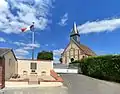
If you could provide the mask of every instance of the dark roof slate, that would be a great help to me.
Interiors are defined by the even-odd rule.
[[[6,54],[11,51],[12,52],[15,59],[17,60],[17,59],[12,49],[6,48],[0,48],[0,57],[2,57]]]
[[[10,49],[4,48],[0,48],[0,57],[4,56],[4,55],[10,51],[12,50]]]

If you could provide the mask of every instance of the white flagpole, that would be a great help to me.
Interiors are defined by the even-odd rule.
[[[34,27],[33,27],[32,31],[33,29],[32,34],[32,60],[34,60],[34,46],[35,38]],[[34,21],[33,24],[34,26]]]

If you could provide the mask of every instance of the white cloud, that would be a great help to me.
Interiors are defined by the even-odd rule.
[[[63,16],[58,24],[62,26],[63,26],[67,25],[68,17],[68,13],[65,13],[64,16]]]
[[[17,49],[15,49],[15,52],[16,56],[25,56],[29,54],[29,52],[28,51],[21,48]]]
[[[26,57],[24,56],[16,56],[16,58],[21,59],[26,59]]]
[[[40,44],[36,43],[38,44],[29,44],[21,42],[10,42],[12,43],[20,47],[21,48],[18,48],[14,50],[17,58],[26,58],[29,54],[31,52],[28,52],[34,48],[31,47],[38,48],[40,47]]]
[[[22,42],[14,42],[12,43],[18,46],[25,46],[26,44]]]
[[[34,20],[35,24],[35,27],[41,29],[39,30],[43,30],[48,26],[49,22],[48,16],[50,15],[50,11],[49,11],[52,6],[53,0],[7,0],[9,1],[4,0],[0,0],[0,31],[10,34],[8,33],[17,33],[15,34],[22,32],[19,30],[23,27],[27,27],[25,26],[31,25],[31,24]]]
[[[0,42],[6,42],[6,40],[4,38],[0,37]]]
[[[55,49],[57,50],[53,50],[53,54],[54,58],[53,56],[54,62],[55,63],[60,63],[59,60],[60,56],[61,58],[61,53],[65,50],[63,49]]]
[[[29,44],[25,45],[28,47],[32,47],[39,48],[40,46],[40,44]]]
[[[58,50],[53,50],[53,54],[56,56],[60,56],[61,54],[64,50],[65,49],[56,49]]]
[[[31,47],[23,47],[23,49],[28,50],[34,49]]]
[[[98,21],[89,22],[89,21],[84,24],[83,24],[79,26],[78,27],[79,33],[84,33],[82,34],[86,33],[97,32],[112,31],[116,29],[120,28],[120,18],[112,18],[114,19],[109,19]]]
[[[59,58],[57,57],[52,58],[55,60],[52,62],[56,63],[60,63]]]
[[[14,44],[18,46],[24,46],[25,49],[30,49],[32,47],[39,48],[40,46],[40,44],[36,43],[35,44],[31,44],[20,42],[16,42],[18,41],[14,42],[11,42]]]
[[[39,48],[40,46],[41,45],[37,43],[35,44],[30,44],[22,42],[17,41],[13,42],[9,42],[10,44],[14,44],[18,46],[19,47],[21,47],[14,50],[17,58],[26,58],[27,56],[28,54],[29,56],[29,51],[33,49],[33,46],[35,48]]]

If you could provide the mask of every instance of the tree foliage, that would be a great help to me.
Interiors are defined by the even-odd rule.
[[[53,52],[52,51],[48,52],[50,51],[42,51],[38,53],[37,58],[37,59],[46,60],[53,60]]]

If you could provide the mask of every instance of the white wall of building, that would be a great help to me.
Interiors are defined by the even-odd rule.
[[[31,63],[36,63],[37,65],[37,69],[34,71],[38,74],[36,75],[41,75],[41,74],[44,70],[46,73],[46,75],[50,75],[50,70],[53,69],[53,61],[45,60],[39,60],[41,61],[33,60],[18,60],[18,74],[23,75],[23,71],[27,71],[27,74],[30,75],[31,73],[31,68],[30,67]]]

